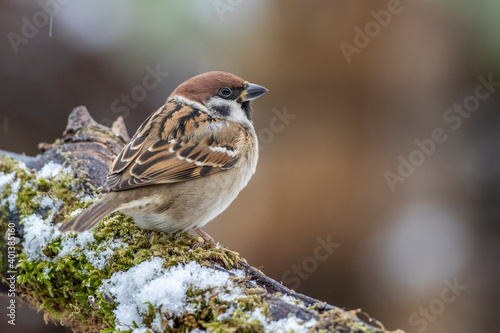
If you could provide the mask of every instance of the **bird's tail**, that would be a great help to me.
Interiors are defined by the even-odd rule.
[[[113,196],[110,193],[86,209],[78,215],[63,224],[59,229],[60,232],[70,231],[74,231],[79,233],[89,229],[96,225],[102,219],[109,214],[113,212],[120,206],[120,202],[118,200],[114,200]]]

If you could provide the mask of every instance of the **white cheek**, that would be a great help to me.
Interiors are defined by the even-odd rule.
[[[208,108],[212,113],[212,116],[225,119],[229,121],[237,123],[251,127],[252,125],[251,121],[248,119],[243,109],[239,103],[233,100],[226,100],[216,96],[209,99],[206,104]],[[214,109],[217,109],[218,106],[222,106],[229,107],[229,115],[221,117]]]

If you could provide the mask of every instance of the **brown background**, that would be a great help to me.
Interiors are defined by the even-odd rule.
[[[473,95],[480,75],[500,82],[499,61],[500,46],[499,4],[492,1],[400,1],[275,1],[186,1],[182,2],[90,1],[75,0],[60,6],[53,18],[51,38],[48,23],[15,52],[8,38],[8,33],[22,34],[23,16],[33,23],[33,16],[43,9],[35,2],[10,0],[0,4],[0,149],[35,155],[38,142],[50,142],[61,135],[69,112],[76,106],[85,104],[96,120],[106,123],[124,113],[112,111],[111,103],[141,84],[149,66],[170,74],[124,117],[131,134],[180,82],[205,71],[226,70],[271,90],[254,103],[256,129],[266,143],[261,153],[256,175],[230,208],[205,228],[214,238],[239,253],[270,276],[306,294],[348,309],[361,308],[391,329],[401,328],[411,332],[489,332],[497,330],[500,268],[499,218],[500,142],[499,92],[494,93],[455,130],[442,119],[447,109]],[[384,178],[385,171],[397,172],[400,154],[407,159],[417,147],[414,141],[428,139],[435,128],[442,128],[447,137],[403,183],[397,183],[393,193]],[[16,328],[7,325],[5,315],[0,315],[0,330],[19,332],[64,332],[63,328],[44,325],[40,317],[19,310]],[[347,61],[340,47],[342,42],[354,45],[356,26],[363,31],[368,23],[373,38]],[[339,245],[324,261],[313,259],[319,237]],[[439,300],[449,281],[468,287],[448,304]],[[296,116],[268,138],[276,110]],[[430,305],[434,307],[432,320],[412,324],[411,315]],[[371,11],[378,11],[398,8],[384,27],[376,22]],[[290,270],[305,263],[309,272],[300,279]]]

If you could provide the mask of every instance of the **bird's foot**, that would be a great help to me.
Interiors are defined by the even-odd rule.
[[[194,245],[194,248],[202,247],[206,249],[214,248],[218,248],[220,246],[219,245],[210,235],[199,228],[195,228],[194,230],[196,231],[201,238],[203,238],[204,242],[202,243],[198,243]]]

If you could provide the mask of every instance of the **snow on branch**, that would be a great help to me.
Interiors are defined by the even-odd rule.
[[[112,162],[129,138],[122,119],[117,119],[111,128],[97,124],[83,107],[78,107],[71,114],[64,136],[52,144],[43,143],[39,146],[43,153],[34,158],[0,151],[0,232],[5,235],[0,241],[2,253],[2,271],[0,275],[9,296],[14,300],[8,323],[15,324],[15,311],[16,301],[11,294],[43,311],[46,319],[71,328],[75,332],[101,332],[124,331],[135,332],[386,332],[379,322],[376,328],[358,319],[359,310],[347,311],[292,291],[249,265],[238,254],[223,247],[207,248],[202,245],[202,240],[187,233],[169,235],[137,228],[130,217],[117,213],[108,216],[95,228],[80,234],[68,233],[61,234],[58,229],[62,222],[89,206],[102,195],[106,175]]]

